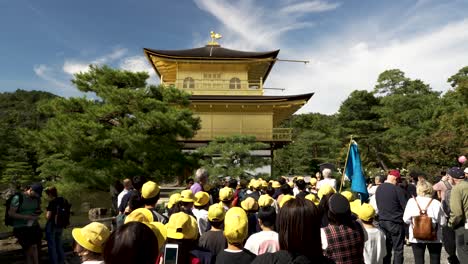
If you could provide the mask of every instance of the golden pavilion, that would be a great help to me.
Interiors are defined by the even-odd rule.
[[[173,86],[190,93],[191,109],[201,120],[201,128],[193,138],[182,140],[187,148],[194,148],[204,145],[218,136],[245,135],[255,135],[258,141],[269,143],[272,150],[291,141],[291,128],[279,128],[280,123],[289,117],[299,109],[312,97],[313,93],[296,95],[280,96],[264,96],[264,83],[276,61],[279,50],[260,52],[251,52],[227,49],[222,47],[214,41],[212,32],[212,41],[203,47],[183,50],[158,50],[145,48],[144,52],[160,79],[163,85]]]

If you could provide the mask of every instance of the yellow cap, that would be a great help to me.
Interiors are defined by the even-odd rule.
[[[232,200],[233,196],[233,191],[232,189],[228,187],[225,187],[219,190],[219,197],[220,201],[228,201]]]
[[[352,192],[348,191],[344,191],[340,193],[342,194],[340,195],[342,195],[350,202],[352,202],[354,199]]]
[[[124,223],[132,222],[133,221],[146,223],[153,222],[154,220],[153,214],[149,209],[143,208],[138,208],[130,213],[125,219]]]
[[[319,200],[317,196],[313,194],[309,194],[305,196],[305,199],[309,200],[315,204],[316,205],[318,205],[320,201]]]
[[[270,196],[268,194],[264,194],[260,196],[258,202],[259,207],[261,207],[272,206],[274,202],[274,199]]]
[[[315,178],[311,178],[310,181],[310,185],[314,186],[315,185],[317,184],[317,179]]]
[[[210,197],[209,199],[209,194],[205,192],[200,192],[202,191],[195,193],[195,200],[194,205],[197,206],[204,206],[209,203]]]
[[[143,184],[141,192],[143,198],[146,199],[152,198],[156,196],[160,193],[160,189],[156,182],[150,181],[149,181],[144,184]]]
[[[248,221],[247,216],[244,210],[238,207],[233,207],[228,210],[225,216],[224,230],[224,234],[227,240],[230,244],[241,243],[247,238],[248,232]]]
[[[179,202],[181,196],[180,193],[175,193],[171,195],[168,202],[167,207],[167,208],[171,209],[173,206]]]
[[[93,222],[81,228],[74,228],[72,231],[72,235],[75,241],[84,248],[90,251],[98,253],[102,253],[104,244],[110,236],[110,232],[108,228],[104,225],[97,222]]]
[[[255,189],[259,189],[261,187],[262,183],[262,181],[260,180],[254,180],[252,183],[252,187]]]
[[[303,176],[299,176],[295,179],[298,180],[304,180],[304,177]]]
[[[279,202],[279,206],[281,207],[288,201],[292,199],[295,199],[295,197],[289,194],[285,194],[287,195],[283,195],[281,201]]]
[[[167,230],[165,225],[159,222],[152,222],[150,223],[144,223],[149,227],[150,227],[156,236],[158,241],[158,247],[161,248],[164,244],[167,238]]]
[[[274,188],[280,188],[281,186],[281,184],[277,181],[273,181],[272,186]]]
[[[223,204],[217,203],[210,206],[208,212],[208,220],[211,221],[216,222],[220,222],[224,220],[225,216],[225,211],[222,205]]]
[[[367,222],[374,218],[375,216],[375,210],[370,204],[366,203],[364,203],[359,207],[358,212],[357,214],[359,218]]]
[[[290,181],[292,182],[288,182],[288,184],[292,189],[294,186],[294,182]]]
[[[194,198],[193,192],[190,190],[183,190],[181,193],[181,195],[179,201],[182,202],[193,202],[195,201]]]
[[[249,188],[253,186],[253,183],[257,180],[253,178],[252,179],[251,178],[247,187]]]
[[[359,214],[360,209],[361,205],[361,201],[359,200],[355,200],[352,202],[350,202],[350,208],[351,212],[357,215]]]
[[[192,240],[197,238],[198,230],[197,222],[195,218],[183,212],[179,212],[171,215],[169,221],[166,225],[167,231],[167,237],[174,239],[188,239]]]
[[[241,202],[241,207],[246,211],[257,211],[258,209],[258,205],[257,201],[253,198],[252,197],[248,197]]]
[[[322,197],[328,194],[332,194],[336,192],[334,188],[330,185],[325,183],[325,184],[322,185],[318,191],[318,195],[319,199],[320,199],[324,198]]]
[[[263,188],[267,188],[268,186],[268,182],[264,180],[261,180],[261,185]]]

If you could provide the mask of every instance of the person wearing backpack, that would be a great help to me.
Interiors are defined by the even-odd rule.
[[[403,215],[403,219],[405,223],[409,224],[409,241],[412,247],[414,258],[416,264],[424,264],[424,256],[426,248],[429,250],[430,264],[436,264],[440,263],[442,244],[442,226],[445,225],[446,220],[440,203],[438,200],[432,198],[433,190],[432,185],[426,181],[419,181],[416,187],[417,196],[410,199],[407,204]]]
[[[450,201],[450,210],[449,227],[453,228],[455,232],[455,238],[457,255],[460,263],[468,263],[468,182],[465,178],[463,169],[459,167],[452,167],[448,172],[454,182],[454,186],[451,192]]]
[[[45,231],[48,248],[49,259],[51,264],[64,264],[64,252],[62,242],[62,237],[63,229],[69,224],[70,210],[70,206],[67,200],[62,197],[58,197],[58,193],[56,187],[48,187],[45,191],[49,201],[46,211],[46,217],[47,221]]]
[[[42,236],[42,232],[38,222],[38,218],[41,213],[40,200],[42,194],[43,188],[40,183],[36,183],[26,188],[24,192],[17,193],[9,199],[7,201],[6,207],[5,224],[13,226],[13,233],[24,251],[27,264],[39,264],[38,253],[38,246],[41,242]]]

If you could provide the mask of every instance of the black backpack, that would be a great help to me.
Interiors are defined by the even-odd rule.
[[[22,206],[23,200],[23,196],[21,192],[16,192],[15,194],[10,196],[6,201],[5,206],[5,213],[4,220],[5,226],[12,226],[13,224],[13,217],[12,219],[9,215],[9,211],[11,206],[12,199],[16,196],[18,196],[19,200],[19,205],[17,209],[17,213],[19,211],[21,206]]]
[[[54,223],[56,227],[65,228],[70,225],[71,205],[67,200],[61,197],[58,197],[56,210],[55,215]]]

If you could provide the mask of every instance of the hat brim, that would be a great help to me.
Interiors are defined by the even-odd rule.
[[[92,244],[88,242],[88,240],[83,236],[81,232],[81,228],[74,228],[72,231],[72,236],[77,243],[84,248],[90,251],[98,253],[102,253],[103,249],[103,248]]]
[[[148,209],[144,208],[138,208],[130,213],[126,218],[124,222],[125,224],[129,222],[152,222],[154,221],[154,217],[152,212]],[[133,218],[133,214],[134,216],[136,214],[141,214],[144,216],[145,220],[143,221],[139,221]]]
[[[167,230],[165,225],[159,222],[152,222],[150,223],[145,223],[146,225],[150,227],[156,236],[158,241],[158,247],[161,248],[164,244],[167,238]]]

